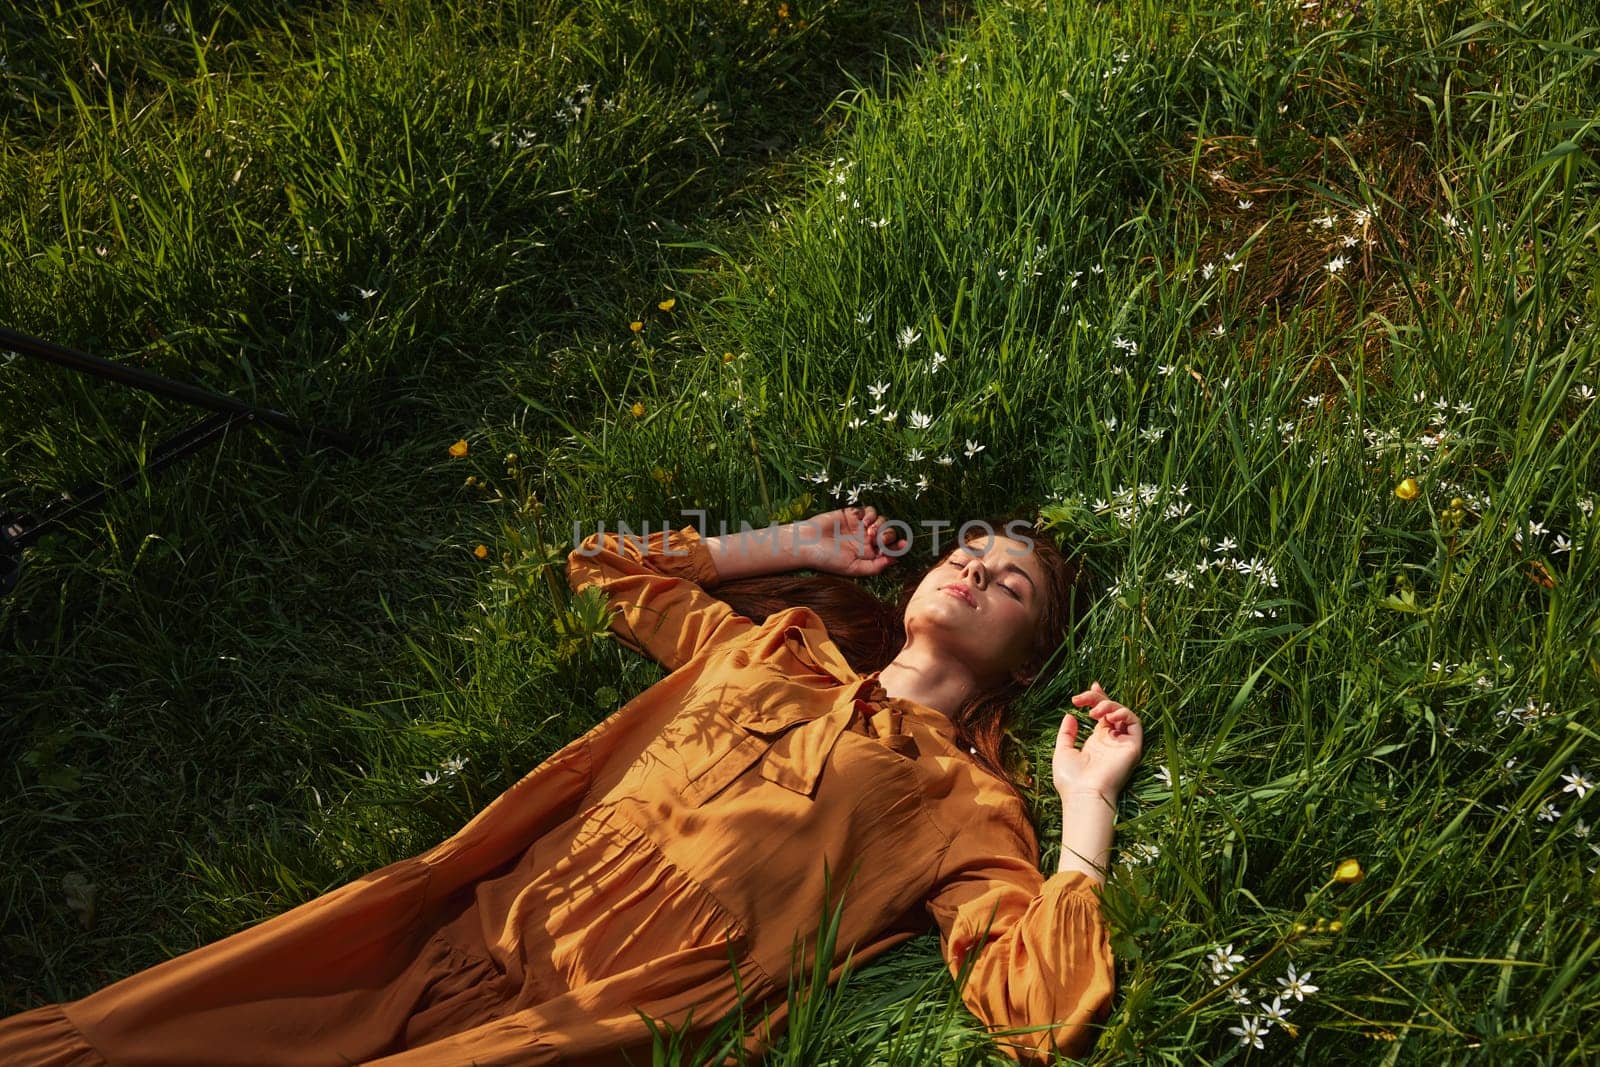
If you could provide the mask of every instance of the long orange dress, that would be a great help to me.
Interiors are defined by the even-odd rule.
[[[233,935],[158,964],[75,1001],[45,1005],[0,1021],[0,1063],[8,1067],[335,1067],[508,1067],[650,1063],[651,1026],[702,1034],[743,1001],[750,1056],[759,1057],[783,1030],[791,970],[813,967],[819,926],[844,895],[830,984],[851,950],[856,967],[936,924],[952,977],[970,951],[979,950],[962,996],[974,1015],[995,1027],[1054,1025],[996,1043],[1018,1062],[1047,1063],[1052,1045],[1072,1055],[1086,1052],[1113,993],[1113,963],[1093,881],[1077,871],[1041,875],[1036,839],[1021,803],[956,745],[948,716],[909,700],[887,697],[874,675],[855,674],[810,608],[785,609],[757,625],[706,592],[718,579],[709,551],[693,526],[641,535],[593,534],[568,559],[571,587],[599,586],[617,609],[611,627],[622,642],[661,661],[671,673],[507,789],[451,838]]]

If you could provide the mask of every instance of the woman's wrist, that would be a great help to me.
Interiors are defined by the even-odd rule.
[[[704,539],[720,581],[782,573],[807,566],[808,555],[797,522],[775,526],[771,525]]]
[[[1075,871],[1082,872],[1097,882],[1103,882],[1109,863],[1110,849],[1114,834],[1116,794],[1108,796],[1099,789],[1085,786],[1074,786],[1060,791],[1063,810],[1062,842],[1058,872]]]

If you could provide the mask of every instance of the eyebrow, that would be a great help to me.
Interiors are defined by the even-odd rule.
[[[1029,582],[1031,592],[1037,596],[1037,587],[1032,577],[1022,568],[1017,564],[1008,562],[995,569],[1005,572],[1013,572],[1019,575]],[[958,547],[958,551],[966,551],[969,555],[981,558],[988,553],[979,553],[971,551],[965,544]]]

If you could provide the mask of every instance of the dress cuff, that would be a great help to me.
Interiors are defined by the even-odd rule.
[[[689,579],[703,588],[710,588],[720,583],[720,577],[707,545],[694,526],[687,525],[666,532],[663,541],[668,551],[659,553],[653,550],[650,554],[652,562],[660,572]]]
[[[1041,895],[1055,894],[1066,897],[1074,897],[1089,901],[1099,906],[1102,884],[1086,872],[1075,870],[1058,872],[1047,877],[1041,890]]]
[[[68,1017],[60,1004],[49,1004],[0,1020],[0,1064],[26,1064],[30,1067],[108,1067],[107,1062]]]

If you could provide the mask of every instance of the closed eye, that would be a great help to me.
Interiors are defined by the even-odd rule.
[[[1012,587],[1002,585],[1001,588],[1005,589],[1011,596],[1019,602],[1023,601],[1023,597]],[[952,565],[960,567],[964,565],[963,561],[958,560],[953,557],[947,561],[947,565]]]

